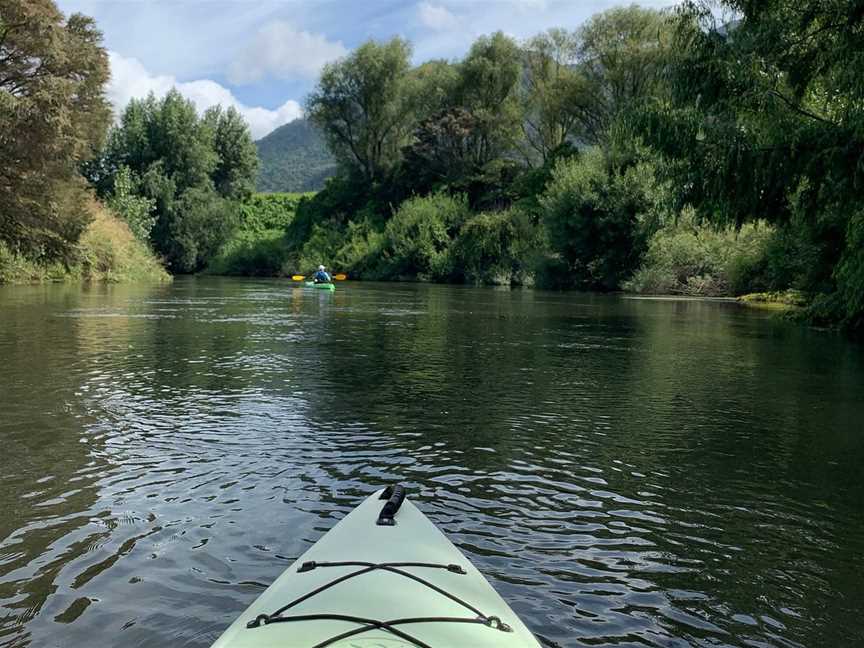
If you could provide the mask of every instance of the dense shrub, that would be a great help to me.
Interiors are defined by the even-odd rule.
[[[214,274],[253,276],[276,276],[282,273],[291,252],[285,234],[286,230],[293,222],[298,206],[311,198],[314,194],[283,193],[279,194],[255,194],[241,204],[239,212],[239,225],[227,242],[222,245],[218,253],[207,266],[207,273]],[[292,274],[297,270],[289,269],[287,273]]]
[[[298,207],[303,200],[312,198],[315,193],[256,193],[242,203],[240,207],[240,230],[247,232],[263,232],[271,230],[284,230],[293,222]]]
[[[599,148],[587,150],[577,157],[563,160],[557,164],[540,203],[551,246],[566,264],[567,271],[576,286],[589,289],[609,291],[617,289],[622,281],[629,277],[639,264],[645,245],[643,223],[654,221],[662,197],[651,162],[629,160],[625,165],[614,162]]]
[[[460,278],[469,283],[496,284],[521,284],[530,283],[532,278],[532,263],[540,245],[541,234],[539,226],[533,223],[528,215],[515,208],[503,211],[482,213],[468,219],[463,225],[449,252],[449,264],[451,276]]]
[[[766,255],[774,235],[774,229],[761,221],[745,225],[739,230],[697,223],[691,211],[687,211],[677,221],[662,228],[650,238],[643,263],[630,280],[623,284],[625,289],[640,293],[701,295],[712,296],[738,294],[767,289],[762,275]]]
[[[464,195],[452,196],[442,193],[410,199],[403,203],[387,224],[383,234],[382,257],[386,275],[392,277],[417,277],[421,279],[440,280],[447,278],[450,273],[448,266],[448,250],[459,229],[469,215],[467,199]]]
[[[864,331],[864,211],[858,210],[849,220],[846,238],[846,246],[835,274],[838,288],[839,298],[832,304],[834,308],[828,321],[839,321],[843,326],[860,334]],[[824,309],[826,304],[813,304]]]
[[[337,227],[342,227],[368,205],[370,194],[369,188],[360,178],[344,171],[329,179],[323,190],[311,196],[301,198],[296,207],[296,214],[286,231],[286,238],[290,247],[296,251],[302,248],[312,234],[313,225],[327,225]]]
[[[221,248],[219,252],[208,265],[206,272],[210,274],[242,276],[277,276],[281,273],[288,251],[284,238],[284,230],[272,230],[254,231],[242,230],[235,233]]]
[[[233,231],[237,223],[236,203],[223,198],[210,189],[195,187],[187,190],[173,203],[170,211],[171,217],[169,221],[170,236],[167,240],[167,252],[172,260],[171,269],[177,272],[191,272],[203,269],[208,261],[214,257]]]

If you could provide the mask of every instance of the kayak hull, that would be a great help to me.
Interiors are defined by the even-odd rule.
[[[335,285],[332,283],[325,283],[305,282],[305,287],[309,288],[322,290],[335,291]]]
[[[407,499],[397,511],[393,527],[375,524],[384,503],[377,492],[365,500],[291,565],[219,638],[212,648],[313,647],[323,644],[335,648],[415,648],[419,645],[453,648],[535,648],[540,645],[528,629],[468,559]],[[396,632],[359,621],[331,618],[291,621],[287,617],[339,615],[374,621],[439,618],[464,620],[449,622],[435,621],[394,624]],[[322,591],[269,618],[284,606],[321,587]],[[379,567],[396,563],[420,563],[424,566]],[[334,637],[362,629],[366,630],[334,642]],[[263,615],[266,622],[250,628],[248,624]],[[329,562],[352,561],[352,565],[327,566]],[[339,583],[327,588],[329,582],[348,576]],[[420,643],[398,636],[401,631]],[[360,575],[348,575],[366,569]]]

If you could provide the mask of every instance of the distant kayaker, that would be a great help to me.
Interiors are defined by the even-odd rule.
[[[333,281],[328,273],[327,273],[324,265],[319,265],[316,273],[314,274],[313,279],[315,283],[330,283]]]

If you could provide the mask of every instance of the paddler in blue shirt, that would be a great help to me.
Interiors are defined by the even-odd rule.
[[[319,265],[316,273],[314,274],[313,279],[315,283],[330,283],[333,281],[328,273],[327,273],[324,265]]]

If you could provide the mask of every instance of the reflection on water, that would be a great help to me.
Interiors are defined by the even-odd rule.
[[[297,289],[278,281],[183,280],[161,287],[0,287],[0,646],[207,646],[265,586],[363,496],[387,481],[403,480],[426,513],[465,551],[538,635],[561,646],[826,646],[864,643],[864,485],[860,468],[864,462],[864,354],[861,347],[725,303],[655,301],[433,286],[348,284],[334,294]]]

